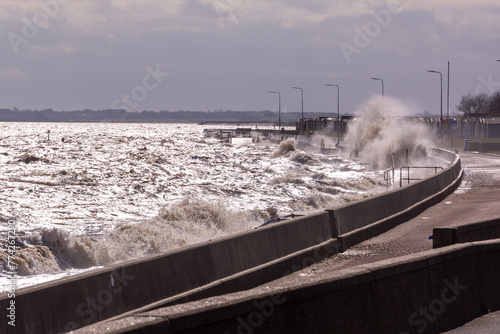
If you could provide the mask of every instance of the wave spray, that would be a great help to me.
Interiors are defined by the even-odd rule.
[[[392,153],[394,153],[396,167],[404,164],[406,159],[406,150],[408,150],[410,159],[414,162],[427,156],[426,147],[432,146],[434,142],[434,133],[423,124],[403,116],[411,114],[410,106],[398,100],[389,98],[374,97],[363,106],[364,112],[349,127],[346,136],[346,140],[349,146],[349,151],[352,155],[356,155],[373,169],[384,169],[392,167]]]

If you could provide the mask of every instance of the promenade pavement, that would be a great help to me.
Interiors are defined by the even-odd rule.
[[[429,208],[413,219],[383,234],[363,242],[350,248],[343,253],[335,255],[323,261],[275,281],[264,285],[269,288],[285,286],[289,284],[300,284],[301,279],[304,283],[314,278],[326,277],[335,271],[374,262],[379,261],[432,249],[432,242],[429,238],[432,234],[433,228],[461,225],[488,220],[500,217],[500,156],[494,155],[464,152],[460,154],[464,175],[461,184],[455,192],[439,203]],[[478,319],[472,325],[475,333],[500,333],[500,313],[495,314]],[[469,323],[452,334],[473,333],[468,331]],[[497,330],[487,331],[477,330],[482,323],[488,328],[492,327]]]
[[[500,217],[500,156],[472,153],[460,153],[461,159],[464,171],[464,176],[461,184],[456,191],[439,203],[426,210],[413,219],[383,234],[363,242],[350,248],[345,252],[331,257],[280,279],[265,284],[250,291],[244,291],[234,294],[235,298],[251,293],[257,290],[264,291],[290,286],[295,286],[333,276],[340,269],[347,269],[360,265],[417,253],[432,249],[432,241],[429,237],[434,228],[460,225],[492,219]],[[498,333],[500,326],[500,312],[486,315],[448,333],[456,334],[477,333]],[[213,297],[212,303],[216,304],[226,300],[227,296]]]
[[[474,320],[460,327],[450,331],[443,333],[446,334],[498,334],[500,331],[500,311],[488,314]]]

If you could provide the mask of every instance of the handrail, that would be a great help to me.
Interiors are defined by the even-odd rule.
[[[389,188],[394,182],[395,173],[394,172],[394,168],[392,168],[385,171],[384,172],[384,181],[386,181],[387,188]],[[391,174],[392,171],[392,176]]]
[[[392,168],[385,171],[384,174],[384,180],[386,181],[387,189],[394,183],[394,175],[395,161],[394,157],[395,155],[396,154],[392,153]],[[390,172],[392,172],[392,176],[391,177]]]
[[[421,178],[410,178],[410,168],[415,169],[434,169],[436,174],[438,173],[438,169],[444,170],[444,168],[443,167],[435,166],[431,167],[431,166],[426,167],[416,166],[402,166],[400,169],[400,187],[402,187],[403,177],[403,169],[407,169],[407,177],[404,179],[407,180],[407,184],[410,184],[410,181],[417,181],[423,179]]]

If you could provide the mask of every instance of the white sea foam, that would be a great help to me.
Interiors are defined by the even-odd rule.
[[[237,140],[232,143],[223,143],[215,138],[203,136],[203,127],[194,125],[150,124],[96,124],[2,123],[0,127],[0,203],[0,239],[6,239],[8,219],[15,221],[19,243],[16,253],[20,286],[36,282],[36,275],[42,280],[83,269],[97,267],[167,250],[252,228],[270,219],[292,213],[308,213],[343,204],[382,190],[380,171],[366,171],[365,165],[342,156],[327,156],[319,154],[319,139],[299,140],[289,139],[277,144],[254,135],[254,140]],[[4,252],[0,259],[5,275],[7,259]]]
[[[394,99],[374,97],[363,106],[364,112],[349,127],[346,140],[350,147],[351,153],[357,155],[372,167],[378,169],[385,169],[392,166],[392,153],[394,153],[396,167],[403,165],[406,161],[406,150],[408,149],[409,157],[413,162],[426,156],[426,151],[425,147],[432,146],[434,135],[429,129],[420,123],[410,121],[401,117],[410,114],[406,104]]]
[[[287,154],[296,150],[296,146],[297,144],[295,140],[291,138],[280,142],[277,149],[275,150],[271,156],[274,158],[282,156]]]

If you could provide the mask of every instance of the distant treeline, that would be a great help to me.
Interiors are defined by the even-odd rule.
[[[456,107],[457,111],[464,113],[464,117],[500,117],[500,91],[495,91],[490,95],[485,93],[471,94],[463,95],[459,103]]]
[[[259,111],[234,111],[230,110],[220,111],[154,111],[129,112],[125,110],[97,110],[55,111],[51,109],[35,110],[21,110],[15,108],[11,109],[0,109],[0,121],[7,122],[134,122],[138,123],[143,122],[189,122],[193,123],[214,122],[235,122],[248,123],[252,122],[267,123],[278,123],[278,112],[269,110]],[[302,116],[300,112],[281,113],[281,121],[284,123],[293,123]],[[325,116],[317,112],[306,112],[303,117],[310,118]]]

